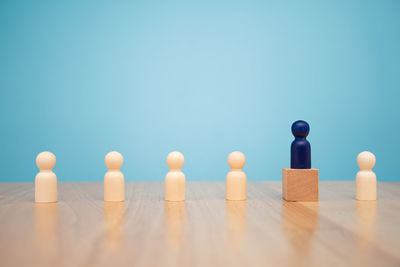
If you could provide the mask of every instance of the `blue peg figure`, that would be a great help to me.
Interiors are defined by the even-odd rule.
[[[310,128],[308,123],[302,120],[298,120],[293,123],[291,129],[293,134],[295,138],[291,145],[291,169],[311,169],[311,147],[309,141],[305,138],[308,136]]]

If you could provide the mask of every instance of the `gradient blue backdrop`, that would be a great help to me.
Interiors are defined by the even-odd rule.
[[[369,150],[377,156],[376,172],[380,180],[392,181],[400,179],[398,172],[399,157],[400,41],[400,1],[196,1],[35,1],[3,0],[0,4],[0,78],[1,164],[0,181],[33,181],[36,172],[35,159],[37,153],[47,149],[57,155],[56,173],[61,181],[84,180],[102,180],[105,172],[104,155],[111,150],[118,150],[126,157],[122,169],[127,180],[162,180],[167,170],[165,159],[170,150],[178,150],[185,154],[184,171],[188,180],[223,180],[228,170],[226,159],[230,151],[239,150],[247,155],[246,171],[250,180],[281,180],[281,168],[289,165],[292,121],[303,118],[311,125],[312,166],[320,169],[320,179],[354,179],[357,170],[356,157],[360,151]]]

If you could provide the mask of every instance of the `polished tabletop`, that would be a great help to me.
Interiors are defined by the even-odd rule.
[[[286,202],[281,199],[281,182],[248,182],[248,201],[225,201],[225,184],[221,182],[187,182],[186,202],[164,202],[163,197],[163,182],[126,182],[126,201],[118,203],[104,203],[103,198],[103,184],[99,182],[71,182],[59,183],[59,203],[34,204],[34,183],[0,183],[0,266],[196,266],[400,266],[400,183],[378,183],[378,201],[355,201],[355,183],[350,181],[337,182],[323,181],[320,185],[320,202]]]

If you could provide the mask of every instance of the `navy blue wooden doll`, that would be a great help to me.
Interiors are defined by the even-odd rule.
[[[304,121],[298,120],[292,124],[291,130],[295,138],[291,145],[291,169],[311,169],[311,148],[310,144],[306,138],[309,133],[310,128],[308,123]]]

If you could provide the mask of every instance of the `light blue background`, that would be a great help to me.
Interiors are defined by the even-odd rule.
[[[245,170],[250,180],[281,180],[281,168],[289,165],[289,151],[292,138],[290,127],[293,120],[304,119],[311,125],[312,166],[320,169],[320,178],[328,180],[353,179],[357,170],[356,157],[359,152],[369,150],[377,156],[376,172],[379,180],[392,181],[399,180],[399,157],[400,43],[400,1],[140,1],[4,1],[0,2],[0,78],[1,164],[0,181],[33,181],[37,171],[35,159],[37,153],[48,149],[57,155],[56,173],[60,181],[85,180],[102,180],[105,172],[104,155],[111,150],[121,151],[125,158],[122,170],[127,180],[163,180],[167,169],[165,158],[170,151],[178,150],[185,154],[184,171],[188,180],[224,180],[228,169],[226,158],[231,151],[240,150],[248,156]]]

